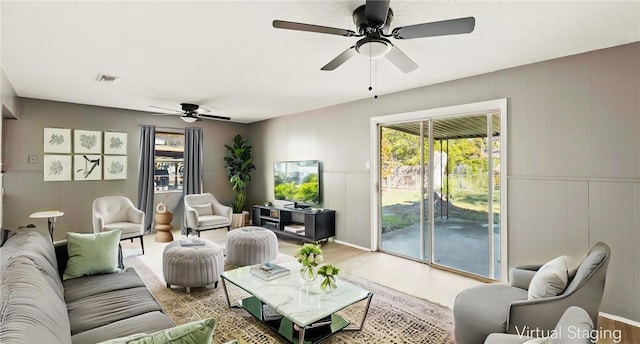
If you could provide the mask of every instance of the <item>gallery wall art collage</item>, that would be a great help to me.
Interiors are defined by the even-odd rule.
[[[127,133],[121,132],[98,131],[58,128],[44,128],[44,181],[70,181],[121,180],[127,178]]]

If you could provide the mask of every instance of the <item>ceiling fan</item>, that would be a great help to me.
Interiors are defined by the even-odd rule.
[[[389,29],[394,15],[392,10],[389,6],[389,0],[366,0],[366,4],[359,7],[353,12],[353,20],[357,31],[316,25],[278,20],[273,21],[274,28],[295,30],[362,38],[327,64],[320,69],[327,71],[334,70],[357,53],[371,59],[385,57],[404,73],[408,73],[416,69],[418,65],[387,39],[391,37],[398,39],[408,39],[448,35],[469,33],[473,31],[475,26],[475,17],[468,17],[418,24],[394,28],[389,34]]]
[[[211,111],[196,104],[186,103],[180,103],[181,107],[181,110],[176,110],[170,109],[149,105],[151,107],[158,109],[175,112],[171,114],[162,113],[158,113],[155,115],[180,115],[182,120],[188,123],[192,123],[201,119],[229,120],[232,118],[223,116],[208,114]]]

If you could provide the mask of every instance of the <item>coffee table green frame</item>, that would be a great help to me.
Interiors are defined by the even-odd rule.
[[[295,344],[315,344],[342,330],[353,330],[358,331],[363,328],[373,294],[341,279],[338,283],[338,288],[333,293],[326,295],[319,288],[321,277],[313,282],[307,282],[303,280],[298,272],[300,267],[299,263],[293,261],[279,264],[291,270],[290,275],[277,278],[270,281],[261,280],[250,273],[250,265],[221,273],[222,285],[229,308],[243,308],[256,318],[288,341]],[[361,301],[367,301],[359,325],[354,325],[335,313]],[[231,303],[227,288],[227,281],[251,295],[238,301],[237,305]],[[264,320],[262,314],[264,304],[269,306],[283,317],[277,320]],[[330,315],[332,320],[330,326],[313,327],[314,323]]]

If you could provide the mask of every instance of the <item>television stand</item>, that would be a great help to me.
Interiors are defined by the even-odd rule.
[[[277,235],[281,237],[301,240],[305,242],[317,242],[335,236],[335,211],[326,209],[318,210],[313,210],[309,208],[269,207],[270,206],[253,205],[253,224],[271,230]]]

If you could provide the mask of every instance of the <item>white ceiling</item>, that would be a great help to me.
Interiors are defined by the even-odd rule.
[[[369,61],[361,56],[356,56],[334,71],[326,72],[319,68],[356,42],[357,38],[275,29],[270,25],[274,19],[293,21],[355,30],[351,13],[365,1],[246,1],[162,2],[152,1],[130,2],[113,1],[97,2],[23,2],[1,1],[1,59],[2,65],[18,96],[154,112],[148,105],[179,109],[179,102],[196,102],[237,122],[246,123],[369,97]],[[476,17],[476,29],[472,34],[408,40],[393,40],[394,44],[421,66],[412,73],[404,74],[383,58],[377,63],[377,87],[380,95],[549,59],[633,42],[640,41],[640,1],[612,2],[428,1],[391,0],[395,17],[391,27],[470,16]],[[121,77],[116,84],[100,84],[95,81],[100,72]]]

